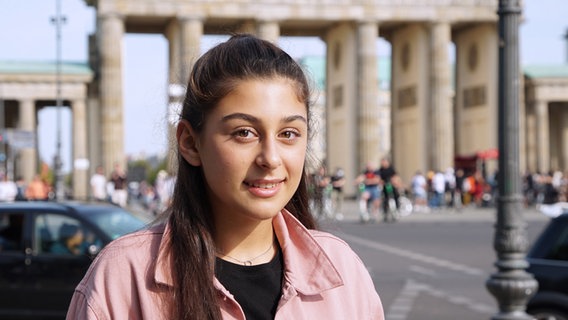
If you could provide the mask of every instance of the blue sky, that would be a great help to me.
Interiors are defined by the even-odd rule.
[[[130,154],[154,154],[165,150],[166,143],[165,116],[166,73],[167,63],[167,43],[161,35],[139,35],[127,34],[124,43],[124,81],[125,153]],[[56,59],[55,27],[49,20],[56,14],[56,0],[0,0],[0,60],[28,60],[51,61]],[[524,20],[520,32],[521,58],[523,65],[532,64],[562,64],[568,61],[567,45],[564,36],[568,29],[568,0],[524,0]],[[62,13],[66,18],[66,22],[62,29],[62,59],[68,61],[86,61],[88,53],[87,36],[94,31],[94,9],[86,6],[84,0],[61,0]],[[55,110],[51,108],[40,113],[39,126],[40,156],[49,164],[55,153],[55,128],[46,124],[55,123]],[[299,39],[283,38],[279,44],[292,55],[297,58],[307,54],[324,55],[325,45],[319,39]],[[70,125],[65,125],[62,130],[63,134],[62,148],[64,168],[68,170],[70,161],[69,149]],[[65,110],[62,114],[64,124],[70,124],[70,114]],[[203,42],[205,48],[218,39],[209,39]],[[379,45],[379,52],[388,53],[388,47]]]

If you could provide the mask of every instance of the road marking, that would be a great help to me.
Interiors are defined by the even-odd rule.
[[[405,320],[407,319],[416,299],[422,292],[444,300],[456,305],[465,307],[477,313],[488,315],[494,314],[495,308],[492,306],[481,303],[478,303],[466,297],[459,296],[435,289],[428,285],[423,283],[420,283],[412,279],[407,279],[403,288],[385,313],[385,319],[394,320]]]
[[[437,273],[434,270],[430,269],[415,265],[413,265],[409,267],[409,269],[410,271],[424,275],[426,275],[432,277],[437,277]]]
[[[482,270],[446,260],[423,254],[414,252],[400,248],[372,241],[362,238],[344,233],[341,233],[340,237],[346,241],[358,244],[366,247],[400,256],[406,258],[443,268],[467,274],[467,275],[488,277],[489,275]]]

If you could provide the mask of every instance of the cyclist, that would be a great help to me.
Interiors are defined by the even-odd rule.
[[[398,210],[400,206],[399,201],[399,197],[398,186],[399,188],[397,172],[386,157],[381,160],[381,165],[377,173],[382,183],[383,187],[382,189],[383,193],[383,219],[385,222],[389,222],[389,220],[394,222],[395,218],[393,214],[389,211],[389,199],[393,198],[395,202],[396,206],[396,210]]]
[[[360,191],[361,193],[359,201],[360,213],[362,222],[367,222],[372,214],[377,219],[380,202],[380,192],[379,190],[380,178],[377,173],[376,166],[372,162],[368,162],[364,171],[357,177],[356,182],[360,187]]]

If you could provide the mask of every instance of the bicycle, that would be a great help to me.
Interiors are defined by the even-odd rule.
[[[399,218],[409,216],[413,211],[413,205],[411,200],[406,196],[404,192],[398,194],[398,208],[396,203],[394,186],[390,182],[386,182],[384,186],[384,191],[385,199],[382,200],[387,202],[383,205],[384,215],[385,213],[384,219],[386,223],[390,220],[393,222],[397,221]]]
[[[358,186],[358,194],[359,214],[360,222],[363,223],[371,222],[377,218],[380,205],[380,190],[376,189],[375,191],[372,187],[368,189],[362,182]]]

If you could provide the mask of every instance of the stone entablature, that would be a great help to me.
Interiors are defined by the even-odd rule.
[[[33,98],[35,100],[56,100],[56,81],[54,76],[44,75],[0,74],[0,91],[4,99],[12,99],[16,100]],[[86,85],[92,80],[92,75],[73,75],[71,76],[61,76],[62,88],[61,86],[62,95],[66,100],[81,99],[86,99],[87,93]]]
[[[529,79],[525,80],[527,84],[527,100],[565,101],[568,101],[568,78],[539,78],[535,79]]]
[[[49,62],[10,62],[0,61],[0,92],[1,98],[6,99],[20,100],[24,99],[43,100],[55,100],[57,79],[56,72],[56,64]],[[60,82],[62,86],[61,89],[63,98],[67,100],[82,99],[86,99],[87,95],[87,85],[93,80],[93,72],[84,65],[80,65],[75,63],[63,63],[61,67]]]
[[[133,32],[144,32],[143,28],[150,29],[152,24],[157,28],[162,28],[169,18],[195,18],[202,19],[206,29],[219,32],[229,30],[238,26],[248,19],[260,21],[274,21],[280,23],[281,35],[296,34],[306,35],[306,32],[317,35],[338,21],[376,21],[386,25],[401,22],[428,22],[444,20],[450,23],[462,23],[487,21],[492,22],[497,21],[497,0],[413,0],[337,1],[329,0],[325,1],[298,0],[294,1],[246,0],[228,2],[220,0],[209,1],[188,1],[184,0],[172,1],[142,0],[86,0],[86,3],[97,8],[97,14],[102,17],[109,14],[113,15],[118,14],[124,17],[127,29],[132,29]],[[153,19],[152,23],[147,23]]]

